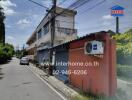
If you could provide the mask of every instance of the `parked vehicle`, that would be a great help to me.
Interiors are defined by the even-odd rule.
[[[22,57],[20,60],[20,65],[29,65],[29,61],[28,57]]]

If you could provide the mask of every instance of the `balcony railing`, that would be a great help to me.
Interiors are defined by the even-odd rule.
[[[60,40],[64,40],[65,37],[66,37],[66,34],[68,36],[69,35],[70,37],[68,40],[72,39],[72,37],[70,35],[74,35],[74,34],[76,35],[77,34],[77,29],[61,28],[61,27],[56,28],[56,33],[55,33],[57,37],[56,38],[58,40],[59,38]],[[29,47],[28,46],[26,50],[29,50],[35,47],[35,46],[41,46],[41,44],[50,42],[50,40],[51,38],[50,38],[50,33],[49,33],[43,36],[41,38],[35,41],[34,43],[32,43]],[[74,38],[74,37],[73,38]]]
[[[37,44],[37,42],[32,43],[29,47],[26,48],[27,51],[33,48],[35,48],[35,47]]]
[[[71,34],[76,34],[77,33],[77,29],[73,29],[65,28],[58,27],[57,30],[59,33],[63,33],[68,35]]]

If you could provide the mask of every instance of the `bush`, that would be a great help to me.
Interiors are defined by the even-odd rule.
[[[126,77],[131,78],[132,76],[132,66],[124,65],[122,65],[118,64],[117,67],[117,75],[121,77]]]
[[[132,60],[131,62],[132,56],[132,44],[130,41],[129,43],[122,45],[124,44],[118,44],[117,47],[117,60],[118,64],[122,64],[125,65],[123,64],[132,65]]]
[[[0,48],[0,63],[4,63],[7,59],[7,56],[5,52],[4,52],[2,48]]]
[[[17,50],[15,53],[16,57],[20,59],[21,58],[28,55],[27,51],[25,49],[23,50]]]
[[[10,60],[14,53],[14,49],[12,45],[8,44],[4,44],[6,45],[0,45],[0,63],[4,63],[8,61],[6,60]]]
[[[117,34],[112,37],[117,41],[117,63],[119,64],[128,65],[132,65],[132,60],[131,62],[132,56],[132,34],[131,36],[132,32],[132,29],[131,29],[126,32],[122,34]]]

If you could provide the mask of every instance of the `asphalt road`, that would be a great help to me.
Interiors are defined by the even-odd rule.
[[[25,68],[29,66],[23,65],[19,65],[19,60],[13,58],[13,60],[7,64],[1,65],[0,66],[0,100],[63,100],[62,98],[41,80],[37,77],[27,68]]]

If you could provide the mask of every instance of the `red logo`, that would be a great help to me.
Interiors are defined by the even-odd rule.
[[[122,10],[113,10],[112,9],[111,14],[123,14],[125,12]]]

